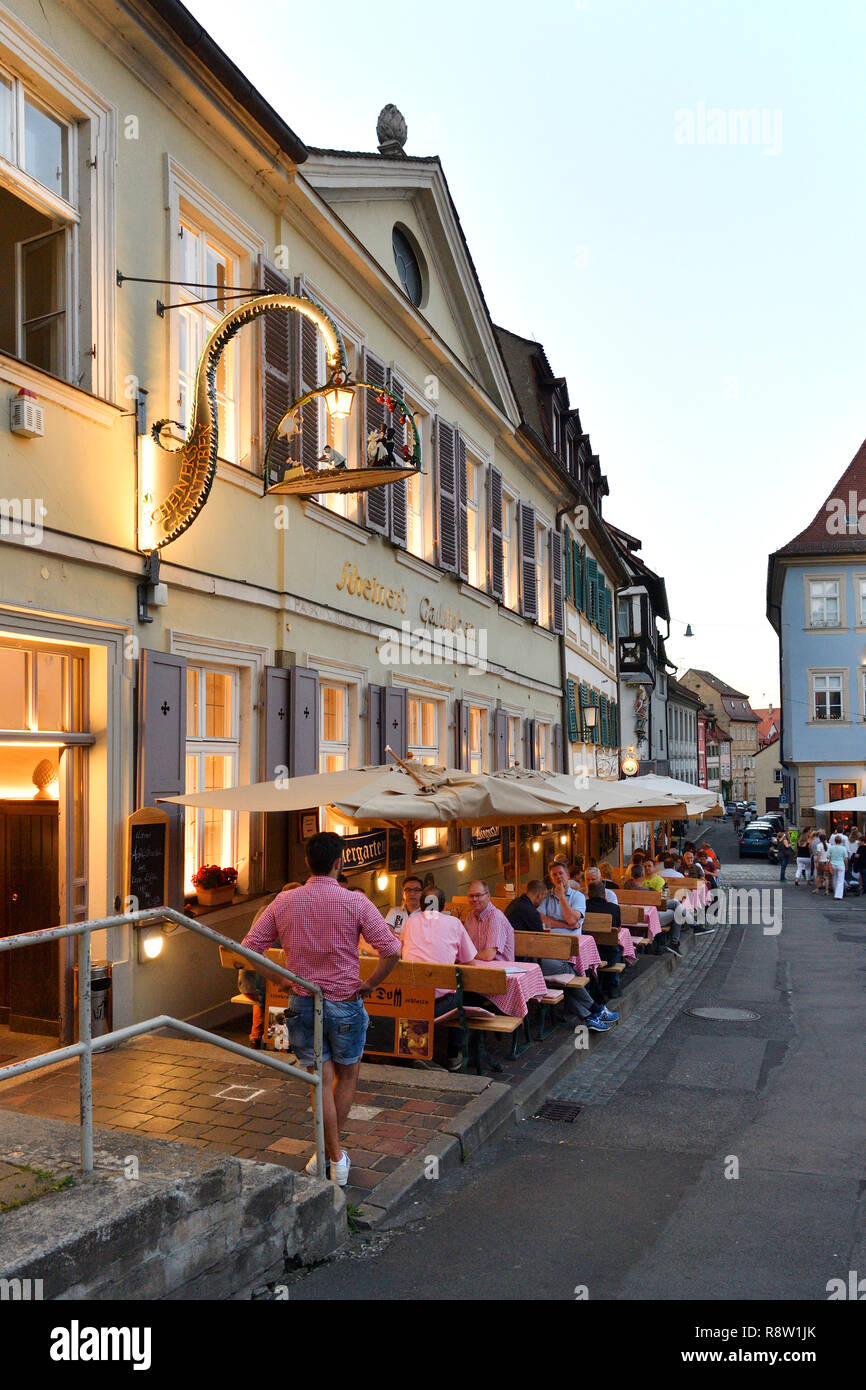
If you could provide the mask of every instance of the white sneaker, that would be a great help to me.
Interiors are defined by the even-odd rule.
[[[314,1153],[306,1165],[304,1170],[306,1174],[314,1178],[318,1178],[318,1171],[317,1158]]]
[[[330,1175],[331,1181],[342,1187],[347,1186],[350,1166],[350,1159],[344,1149],[340,1160],[330,1162]]]

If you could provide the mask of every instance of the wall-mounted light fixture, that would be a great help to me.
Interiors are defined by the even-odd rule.
[[[138,963],[147,964],[158,958],[162,952],[164,943],[164,934],[161,926],[147,926],[138,929]]]

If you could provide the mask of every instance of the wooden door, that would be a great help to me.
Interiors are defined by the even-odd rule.
[[[0,806],[0,935],[9,936],[59,925],[59,807],[55,801],[27,802],[1,801]],[[55,943],[20,949],[0,956],[0,1004],[12,1030],[57,1035],[59,1026],[59,946]]]

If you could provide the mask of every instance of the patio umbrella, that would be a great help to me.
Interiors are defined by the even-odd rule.
[[[718,794],[700,786],[676,779],[655,774],[645,774],[631,780],[631,785],[649,793],[656,793],[682,803],[685,810],[680,818],[688,818],[694,816],[721,816],[724,812],[724,806]]]
[[[821,812],[832,812],[837,811],[860,812],[866,811],[866,794],[854,797],[841,799],[821,804],[812,805],[811,809]]]

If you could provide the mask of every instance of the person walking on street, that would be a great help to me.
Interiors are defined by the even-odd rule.
[[[807,831],[803,831],[798,837],[796,857],[795,887],[802,877],[807,887],[812,873],[812,860],[809,835]]]
[[[286,968],[323,990],[323,1049],[322,1088],[325,1142],[332,1181],[346,1187],[351,1162],[340,1140],[353,1101],[369,1020],[363,1001],[387,977],[400,960],[400,943],[377,909],[363,894],[346,889],[336,881],[342,866],[343,838],[329,831],[312,836],[305,850],[311,876],[303,886],[281,895],[264,910],[241,944],[263,955],[278,942],[284,951]],[[290,1042],[301,1066],[314,1070],[314,999],[307,989],[292,982],[287,1010]],[[381,959],[365,983],[360,980],[359,941],[361,936]],[[311,1176],[319,1176],[315,1154],[304,1169]]]
[[[828,850],[829,865],[832,873],[834,899],[842,899],[844,895],[845,876],[848,856],[842,835],[837,833],[833,838]]]
[[[780,882],[785,882],[787,865],[791,856],[791,849],[789,837],[786,832],[780,830],[777,834],[774,843],[777,854],[780,867]]]

